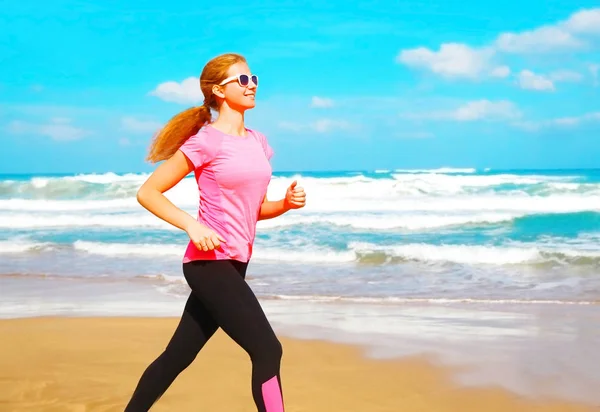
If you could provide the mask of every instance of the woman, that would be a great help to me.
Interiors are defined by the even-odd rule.
[[[305,205],[305,192],[294,181],[287,190],[284,200],[268,201],[265,194],[271,178],[270,159],[274,152],[263,135],[244,126],[244,112],[254,107],[258,80],[250,71],[245,59],[237,54],[224,54],[209,61],[201,73],[200,86],[205,99],[202,106],[189,109],[173,117],[154,139],[148,158],[152,162],[165,160],[139,189],[138,200],[142,206],[160,218],[185,231],[190,239],[183,258],[183,275],[192,290],[178,326],[164,351],[144,372],[125,411],[130,412],[148,411],[177,377],[195,358],[197,354],[219,327],[249,354],[252,364],[252,394],[259,412],[283,412],[284,408],[280,376],[282,348],[257,299],[245,280],[246,269],[252,254],[257,220],[272,218]],[[163,194],[193,171],[201,194],[197,220],[173,205]],[[211,123],[211,108],[218,112],[218,118]]]

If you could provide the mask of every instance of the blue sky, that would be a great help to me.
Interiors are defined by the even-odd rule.
[[[244,54],[261,80],[256,108],[247,114],[247,126],[264,131],[275,150],[274,170],[355,170],[434,167],[549,168],[600,167],[600,9],[596,0],[546,0],[491,2],[434,0],[426,1],[320,2],[262,1],[227,2],[169,1],[53,1],[5,2],[0,19],[3,35],[0,45],[0,136],[3,140],[0,156],[0,173],[148,171],[154,167],[143,160],[153,131],[178,112],[202,101],[195,81],[207,59],[230,50]]]

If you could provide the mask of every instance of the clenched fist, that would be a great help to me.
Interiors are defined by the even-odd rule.
[[[287,189],[284,201],[285,207],[288,209],[298,209],[304,207],[306,202],[306,196],[305,192],[303,188],[297,185],[297,181],[294,181]]]

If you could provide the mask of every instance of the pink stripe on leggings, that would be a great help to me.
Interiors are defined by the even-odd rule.
[[[284,412],[283,402],[277,376],[274,377],[262,384],[262,393],[265,406],[267,412]]]

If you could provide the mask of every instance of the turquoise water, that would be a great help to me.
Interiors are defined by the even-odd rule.
[[[467,366],[460,380],[475,384],[498,384],[520,393],[560,397],[600,404],[598,368],[600,337],[600,170],[503,170],[441,169],[433,170],[391,170],[314,173],[275,173],[269,187],[269,199],[280,199],[295,178],[307,191],[307,207],[272,220],[259,222],[254,254],[247,278],[277,329],[287,334],[363,344],[377,357],[432,353],[445,362]],[[189,292],[181,273],[181,262],[188,240],[185,234],[156,218],[138,204],[134,196],[148,174],[103,174],[91,175],[0,175],[0,318],[49,314],[90,315],[179,315]],[[178,206],[195,216],[199,196],[194,180],[189,176],[165,195]]]
[[[269,198],[280,198],[291,181],[297,179],[308,193],[307,207],[276,219],[259,223],[253,264],[267,285],[256,288],[263,297],[299,296],[407,298],[428,296],[433,299],[528,299],[596,302],[599,298],[600,232],[600,170],[505,170],[439,169],[435,170],[391,170],[312,173],[275,173],[269,189]],[[141,208],[135,200],[136,190],[148,175],[107,173],[96,175],[0,175],[0,244],[3,273],[80,277],[107,276],[115,281],[151,275],[164,282],[165,276],[180,283],[180,260],[188,238]],[[194,180],[190,176],[166,194],[179,207],[194,215],[198,195]],[[310,289],[277,284],[276,277],[289,270],[296,274],[292,281],[315,281]],[[360,283],[374,276],[386,279],[385,287],[378,288]],[[315,272],[332,279],[342,280],[338,285],[313,278]]]

